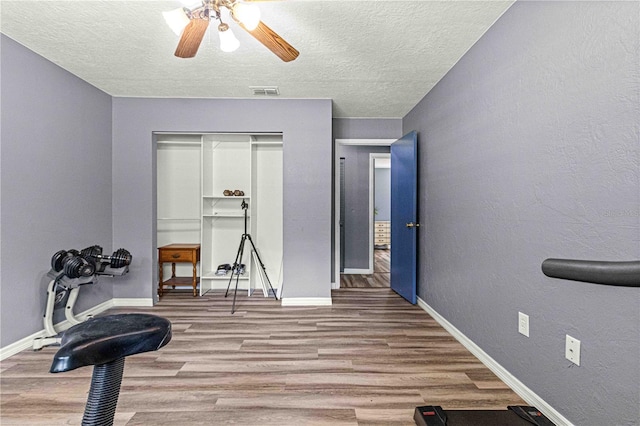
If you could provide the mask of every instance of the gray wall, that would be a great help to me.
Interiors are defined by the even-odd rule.
[[[399,118],[396,119],[392,118],[385,119],[381,118],[376,119],[358,118],[347,118],[339,119],[337,118],[333,120],[333,135],[334,139],[399,139],[402,135],[402,120]]]
[[[541,262],[549,257],[619,261],[640,259],[640,163],[639,2],[517,2],[403,120],[404,131],[419,131],[420,220],[424,225],[420,238],[419,296],[521,381],[576,425],[637,425],[640,420],[640,332],[640,289],[611,287],[547,278],[540,271]],[[581,366],[576,367],[564,358],[565,333],[582,341]],[[530,339],[517,333],[518,310],[530,315]]]
[[[391,201],[390,168],[375,168],[375,194],[374,196],[375,206],[377,210],[377,215],[375,216],[375,220],[382,221],[390,221],[391,217],[390,207]]]
[[[5,346],[43,329],[42,317],[46,299],[47,273],[52,255],[60,249],[80,249],[98,243],[108,251],[112,249],[111,192],[111,97],[6,37],[0,34],[1,76],[1,140],[2,154],[0,168],[1,190],[0,236],[2,269],[0,276],[1,346]],[[106,279],[94,286],[85,286],[80,293],[76,311],[80,312],[112,298],[112,283]]]
[[[283,297],[329,298],[331,288],[331,179],[332,173],[331,140],[331,100],[277,100],[270,99],[248,100],[156,99],[113,98],[113,243],[127,247],[137,256],[138,262],[124,282],[113,290],[115,298],[151,297],[155,295],[157,284],[157,268],[155,192],[155,145],[152,140],[152,132],[283,132],[284,190],[284,272]]]

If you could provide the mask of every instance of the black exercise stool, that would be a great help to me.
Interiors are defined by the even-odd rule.
[[[125,357],[139,353],[158,350],[171,340],[171,323],[165,318],[147,314],[118,314],[92,318],[63,332],[60,348],[54,357],[50,372],[55,373],[64,372],[90,365],[94,366],[90,389],[82,423],[83,426],[112,425],[119,395],[124,367]]]

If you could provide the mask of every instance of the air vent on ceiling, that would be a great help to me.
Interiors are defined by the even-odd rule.
[[[277,86],[249,86],[250,89],[255,96],[277,96],[280,94]]]

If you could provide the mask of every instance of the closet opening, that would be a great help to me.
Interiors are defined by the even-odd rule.
[[[282,290],[283,264],[283,144],[282,134],[208,133],[194,134],[156,133],[157,221],[157,247],[159,251],[158,276],[163,278],[163,283],[158,282],[158,294],[163,296],[175,292],[193,291],[195,296],[201,296],[210,292],[226,290],[234,268],[239,274],[239,290],[252,294],[254,290],[261,290],[264,296],[270,296],[269,286],[252,248],[245,244],[242,259],[234,265],[245,228],[245,211],[247,228],[270,281],[279,298]],[[181,251],[182,245],[198,246],[198,260],[186,259],[191,254]],[[233,287],[237,277],[233,275]]]

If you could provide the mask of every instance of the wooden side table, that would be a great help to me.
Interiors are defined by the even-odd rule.
[[[163,294],[163,288],[170,285],[173,289],[177,285],[192,285],[193,289],[193,297],[197,296],[197,285],[199,281],[196,267],[197,263],[200,259],[200,244],[171,244],[158,248],[159,278],[158,294],[161,298]],[[175,263],[193,263],[193,272],[192,277],[176,277],[175,272]],[[167,280],[163,282],[163,264],[168,262],[172,263],[172,276]]]

